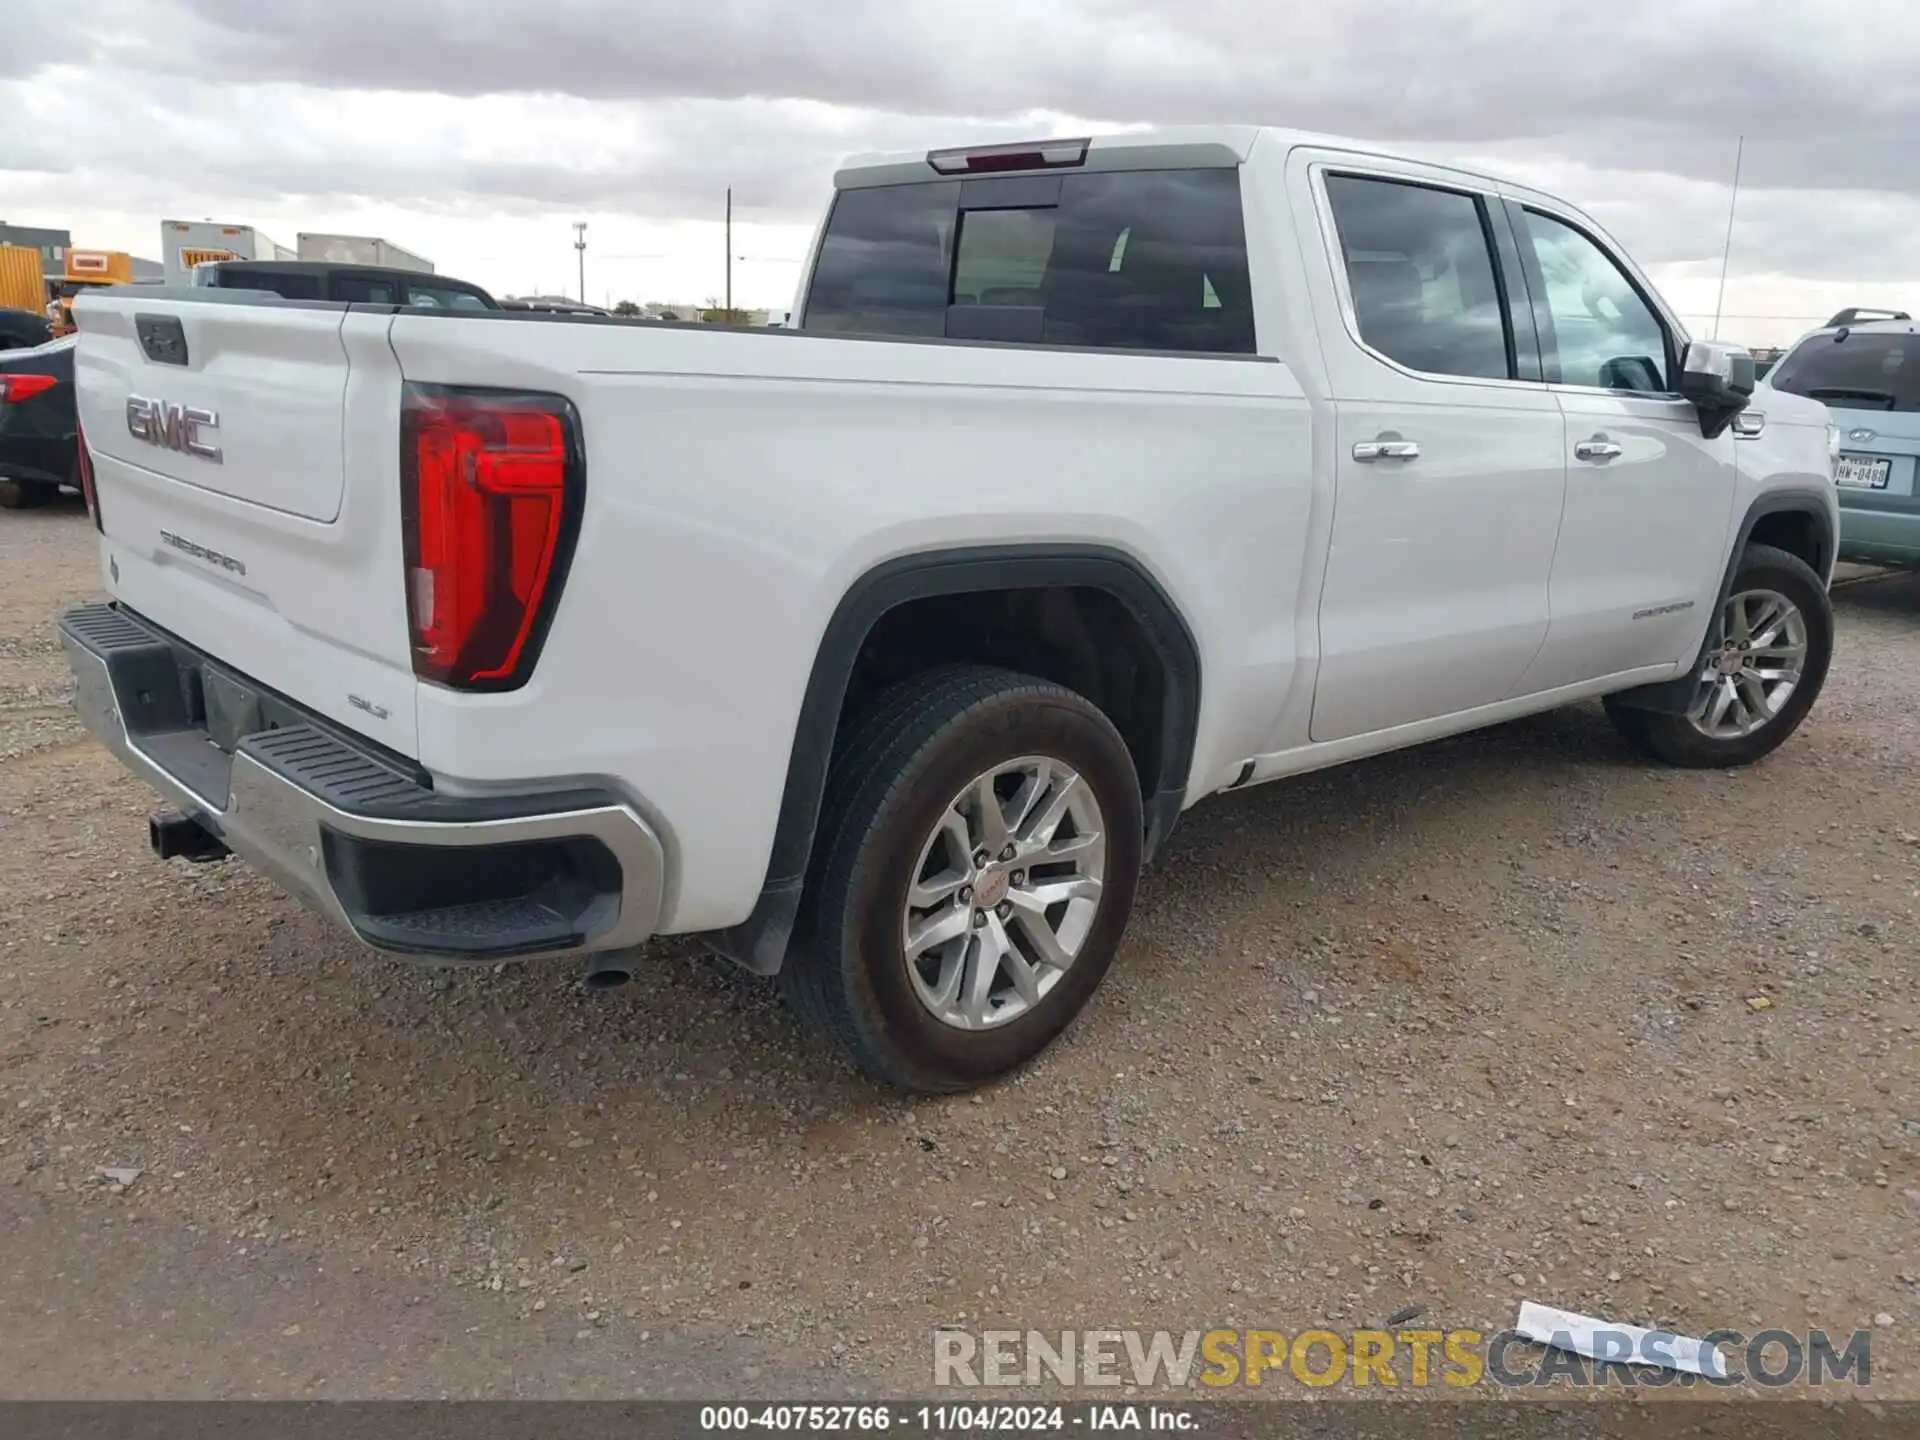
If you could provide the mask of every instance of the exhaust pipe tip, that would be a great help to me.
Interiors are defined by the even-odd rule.
[[[599,992],[618,988],[632,981],[633,973],[630,963],[624,958],[598,958],[589,963],[583,982],[587,990]]]

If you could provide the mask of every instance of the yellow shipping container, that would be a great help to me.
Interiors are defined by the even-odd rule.
[[[36,314],[44,314],[48,301],[46,282],[39,251],[29,247],[0,245],[0,307],[31,311]]]
[[[87,288],[131,283],[133,279],[133,260],[128,253],[78,249],[69,247],[66,254],[63,274],[57,284],[60,301],[58,318],[54,320],[55,334],[69,333],[73,328],[71,301],[76,294]]]
[[[132,257],[124,252],[108,252],[76,249],[69,247],[65,259],[65,280],[85,284],[109,285],[131,283],[133,279]]]

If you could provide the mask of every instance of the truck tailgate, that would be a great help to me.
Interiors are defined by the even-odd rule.
[[[189,301],[126,291],[84,296],[75,307],[82,335],[75,361],[80,420],[93,459],[107,587],[118,602],[267,687],[402,754],[414,752],[415,696],[403,576],[399,476],[400,372],[386,339],[391,316],[226,297]]]

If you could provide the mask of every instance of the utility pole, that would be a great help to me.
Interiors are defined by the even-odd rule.
[[[1718,340],[1724,304],[1724,298],[1734,227],[1744,147],[1744,136],[1740,135],[1737,147],[1726,241],[1723,251],[1723,261],[1717,297],[1713,334],[1713,339]]]
[[[580,303],[586,304],[586,297],[584,273],[584,259],[587,246],[586,239],[587,221],[572,222],[576,235],[574,246],[578,255],[578,274]]]
[[[731,277],[733,258],[731,242],[731,187],[726,192],[725,227],[726,260],[725,281],[725,323],[732,323],[733,315]]]

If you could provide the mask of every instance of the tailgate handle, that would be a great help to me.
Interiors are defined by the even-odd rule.
[[[188,347],[182,324],[177,317],[160,315],[136,315],[136,331],[143,351],[148,359],[158,363],[186,367],[189,361]]]

